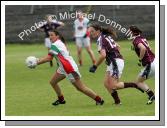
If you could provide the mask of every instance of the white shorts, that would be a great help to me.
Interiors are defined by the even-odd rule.
[[[110,73],[110,76],[113,76],[117,78],[120,78],[122,74],[122,72],[124,68],[124,60],[122,59],[116,58],[115,61],[116,59],[117,69],[115,72],[114,67],[112,63],[108,66],[107,65],[107,70],[106,71]]]
[[[45,47],[50,48],[51,48],[51,43],[50,38],[45,38]]]
[[[150,66],[148,65],[143,68],[139,74],[140,77],[145,77],[143,78],[147,79],[151,77],[155,76],[155,59],[151,64]]]
[[[65,77],[72,82],[75,82],[75,78],[77,77],[81,78],[81,75],[78,69],[79,68],[75,68],[75,73],[73,73],[67,74],[64,70],[64,69],[60,67],[57,69],[57,73],[67,76]]]
[[[81,48],[82,47],[86,47],[90,46],[90,38],[88,37],[85,38],[81,37],[76,37],[76,45]]]

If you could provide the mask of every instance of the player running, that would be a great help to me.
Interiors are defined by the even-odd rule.
[[[91,35],[94,38],[98,38],[97,42],[98,50],[99,54],[100,54],[99,58],[95,64],[91,67],[90,68],[89,72],[95,73],[96,70],[104,60],[105,58],[106,60],[107,68],[106,72],[104,85],[113,98],[116,105],[122,104],[121,103],[120,99],[116,90],[130,87],[139,89],[141,91],[136,84],[131,82],[131,83],[120,82],[119,80],[121,76],[124,66],[124,61],[122,56],[120,53],[119,49],[119,45],[112,39],[116,37],[116,33],[113,31],[111,27],[105,28],[104,28],[97,24],[92,24],[94,25],[91,25],[89,29],[90,29]]]
[[[51,15],[46,15],[46,20],[47,22],[42,25],[44,26],[40,26],[39,30],[43,31],[44,33],[45,31],[45,46],[48,50],[49,51],[51,47],[51,42],[49,38],[49,31],[54,30],[55,30],[59,27],[64,26],[64,23],[62,22],[57,21],[53,20]],[[52,67],[53,66],[53,62],[51,60],[50,62],[50,66]]]
[[[144,67],[139,74],[137,80],[138,87],[139,87],[147,93],[149,99],[147,103],[147,104],[151,104],[155,99],[155,97],[154,93],[148,86],[144,81],[148,79],[153,76],[155,76],[155,64],[154,58],[155,60],[155,56],[154,54],[149,46],[149,44],[145,37],[141,36],[142,31],[136,26],[130,26],[130,30],[131,30],[133,35],[133,39],[132,43],[135,51],[138,57],[139,57],[139,61],[138,65]]]
[[[53,103],[51,104],[54,105],[65,104],[65,100],[62,92],[60,88],[58,83],[67,77],[76,88],[79,91],[83,93],[91,98],[96,101],[96,105],[103,105],[104,102],[101,97],[100,97],[93,91],[80,81],[81,76],[79,71],[77,65],[74,60],[69,54],[69,52],[66,47],[64,38],[56,31],[51,31],[50,33],[49,31],[49,36],[52,43],[51,48],[49,51],[49,53],[46,57],[39,59],[40,60],[36,63],[39,65],[49,61],[53,59],[53,56],[57,61],[59,66],[56,72],[53,76],[50,82],[50,83],[52,86],[57,95],[58,99]]]
[[[77,49],[78,61],[80,66],[82,66],[83,63],[82,58],[82,47],[85,47],[91,59],[93,64],[95,64],[96,60],[93,52],[91,48],[89,33],[87,28],[88,28],[89,19],[83,16],[83,13],[80,11],[78,11],[77,14],[77,18],[74,22],[74,27],[75,31],[74,35],[76,43]]]

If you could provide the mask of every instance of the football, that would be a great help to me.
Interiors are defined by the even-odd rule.
[[[37,65],[37,60],[39,59],[34,56],[30,56],[26,58],[26,63],[27,67],[31,68],[35,68]]]

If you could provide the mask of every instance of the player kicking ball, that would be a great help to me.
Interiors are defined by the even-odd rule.
[[[80,78],[81,78],[80,72],[79,71],[77,65],[72,57],[72,56],[69,55],[69,51],[67,49],[64,38],[60,35],[60,33],[54,30],[49,32],[49,37],[52,43],[51,48],[48,55],[42,58],[38,59],[36,59],[36,63],[35,64],[31,63],[28,65],[30,68],[34,68],[36,66],[34,65],[39,65],[52,60],[54,56],[58,63],[58,68],[54,75],[53,76],[50,81],[50,83],[52,86],[57,95],[58,99],[54,102],[51,104],[54,105],[64,104],[66,103],[64,98],[63,93],[58,83],[67,77],[77,90],[83,93],[93,99],[96,103],[96,105],[103,105],[104,101],[101,97],[97,95],[94,91],[89,88],[84,84],[82,82]]]

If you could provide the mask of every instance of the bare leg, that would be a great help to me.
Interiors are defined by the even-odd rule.
[[[148,106],[149,104],[153,104],[151,103],[155,100],[155,96],[153,91],[149,88],[147,84],[144,83],[144,82],[146,79],[142,77],[138,77],[137,83],[139,88],[140,88],[146,92],[149,98],[149,101],[147,102]]]
[[[57,95],[58,96],[62,96],[63,95],[61,90],[58,84],[58,82],[59,82],[65,78],[65,76],[56,72],[53,76],[51,80],[50,79],[50,83],[52,86]]]
[[[118,80],[109,75],[111,74],[108,72],[107,72],[105,78],[105,80],[104,84],[108,91],[110,93],[114,100],[115,104],[121,104],[120,99],[116,90],[116,85],[118,82]]]
[[[76,81],[72,83],[76,88],[79,92],[80,91],[93,99],[95,99],[97,95],[94,91],[89,88],[81,82],[80,78],[79,78],[75,80]]]
[[[107,72],[105,75],[104,84],[105,87],[110,94],[112,91],[112,87],[109,88],[109,80]]]
[[[58,84],[58,82],[59,82],[65,78],[65,76],[56,72],[53,76],[50,82],[50,83],[52,86],[57,95],[58,99],[57,101],[56,99],[56,101],[52,103],[52,105],[56,105],[54,106],[61,104],[65,104],[65,102],[63,94]]]
[[[142,77],[138,77],[137,81],[138,87],[145,91],[147,91],[149,89],[148,85],[143,82],[146,80],[146,79]]]
[[[50,67],[54,66],[53,65],[53,61],[51,59],[50,63]],[[50,49],[51,48],[48,48],[48,54]]]
[[[102,98],[98,96],[94,91],[89,88],[84,84],[81,82],[80,78],[76,78],[74,82],[73,80],[72,84],[75,86],[77,90],[83,93],[91,98],[96,101],[96,105],[103,105],[104,101],[101,99]]]
[[[77,45],[77,49],[78,61],[80,65],[81,67],[82,65],[82,47],[78,47]]]
[[[115,90],[120,88],[124,88],[124,86],[123,82],[119,82],[119,79],[113,78],[115,77],[110,76],[110,74],[111,73],[107,72],[106,77],[108,81],[108,89],[113,90],[111,89],[115,89]]]

